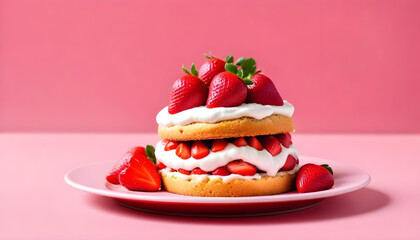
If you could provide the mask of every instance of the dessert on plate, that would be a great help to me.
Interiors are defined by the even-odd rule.
[[[156,166],[159,170],[163,188],[169,192],[186,195],[212,197],[232,197],[266,195],[281,193],[296,189],[296,177],[299,167],[298,152],[292,142],[290,133],[294,131],[292,116],[295,108],[288,102],[283,100],[270,78],[257,71],[255,60],[251,58],[240,58],[234,63],[233,56],[228,56],[225,61],[208,55],[205,62],[197,71],[193,63],[190,71],[183,68],[185,75],[174,82],[170,96],[169,105],[161,110],[157,115],[158,133],[162,140],[157,143],[155,148]]]

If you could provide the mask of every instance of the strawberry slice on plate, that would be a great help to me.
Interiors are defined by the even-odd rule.
[[[129,162],[132,157],[145,156],[146,156],[145,148],[140,146],[139,146],[131,148],[127,153],[126,152],[123,156],[114,166],[110,173],[106,176],[106,180],[111,183],[114,184],[120,184],[119,177],[120,172],[126,168],[127,168]]]
[[[139,155],[135,157],[132,157],[129,162],[127,167],[119,173],[119,180],[122,186],[123,186],[129,190],[140,191],[157,191],[161,186],[161,180],[156,168],[154,165],[146,156]]]

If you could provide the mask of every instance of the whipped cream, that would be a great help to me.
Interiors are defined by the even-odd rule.
[[[221,179],[224,182],[228,182],[235,179],[249,180],[256,179],[260,179],[268,174],[264,173],[256,173],[255,175],[251,176],[244,176],[236,174],[231,174],[227,176],[211,175],[206,174],[196,175],[187,175],[177,172],[172,172],[166,169],[163,169],[159,171],[169,177],[173,177],[181,179],[186,181],[189,180],[199,182],[201,182]],[[283,171],[279,172],[274,176],[282,176],[286,174],[290,174],[290,175],[294,174],[299,170],[299,166],[297,165],[296,164],[295,168],[289,171]]]
[[[214,123],[227,120],[237,119],[243,117],[250,117],[259,120],[274,114],[278,114],[290,117],[293,115],[294,109],[293,105],[286,101],[283,102],[285,103],[281,106],[264,105],[253,103],[244,103],[235,107],[226,107],[208,108],[205,106],[201,106],[185,110],[175,114],[170,114],[167,106],[157,114],[156,119],[157,123],[161,126],[167,127],[175,125],[185,125],[197,122],[210,123]]]
[[[230,162],[234,160],[241,159],[249,163],[254,165],[259,169],[266,172],[268,176],[275,176],[277,173],[284,165],[288,156],[291,155],[297,159],[298,159],[298,152],[292,143],[288,148],[282,147],[282,151],[274,157],[265,149],[259,151],[253,147],[247,146],[238,147],[231,143],[228,144],[224,150],[217,152],[211,152],[205,157],[197,160],[192,157],[184,160],[177,156],[174,150],[165,151],[161,140],[157,143],[155,153],[157,159],[168,167],[175,169],[179,169],[181,168],[190,171],[197,167],[207,172],[215,170],[219,167],[227,165]]]

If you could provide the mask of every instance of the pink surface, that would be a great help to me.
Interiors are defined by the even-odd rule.
[[[118,206],[115,202],[76,190],[65,184],[63,176],[69,169],[85,164],[97,161],[117,159],[132,145],[152,143],[158,140],[157,135],[118,134],[0,134],[0,239],[125,239],[130,238],[153,239],[215,239],[222,235],[224,239],[272,239],[276,238],[299,239],[419,239],[418,223],[420,222],[420,194],[418,174],[420,149],[420,135],[295,135],[294,142],[302,154],[321,157],[350,164],[362,169],[371,175],[372,181],[368,187],[357,192],[326,200],[315,207],[304,211],[281,215],[264,217],[233,219],[204,219],[161,216],[138,212]]]
[[[201,64],[204,59],[201,54],[210,50],[220,57],[231,53],[237,56],[252,56],[257,59],[260,67],[275,81],[282,96],[296,106],[295,118],[297,131],[301,133],[314,132],[403,132],[407,133],[420,132],[419,94],[420,58],[420,1],[399,0],[335,1],[326,0],[308,1],[250,1],[196,1],[192,0],[122,1],[65,1],[43,0],[23,1],[1,0],[0,5],[0,131],[39,131],[90,132],[109,131],[113,132],[156,131],[155,115],[167,102],[171,84],[181,74],[180,65],[194,63]]]

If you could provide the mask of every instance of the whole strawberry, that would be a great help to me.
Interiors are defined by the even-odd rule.
[[[283,100],[277,90],[274,84],[271,79],[264,75],[260,74],[256,74],[250,80],[254,83],[248,86],[248,90],[247,101],[249,103],[256,103],[264,105],[268,105],[283,106]]]
[[[206,86],[209,86],[213,78],[218,74],[225,71],[225,61],[222,60],[218,58],[207,55],[204,56],[208,59],[201,65],[201,66],[198,71],[198,77],[204,82]]]
[[[242,104],[245,100],[247,95],[247,84],[252,84],[252,81],[248,79],[255,73],[255,60],[251,58],[244,61],[241,63],[243,64],[246,63],[246,68],[242,65],[240,69],[233,63],[233,57],[228,55],[225,67],[226,71],[218,74],[214,77],[210,84],[209,90],[209,94],[207,100],[206,108],[225,107],[229,107],[238,106]]]
[[[325,190],[332,188],[334,184],[333,171],[328,165],[324,164],[320,165],[312,164],[304,164],[299,170],[297,175],[296,184],[298,192],[303,193],[320,191]]]
[[[172,87],[168,109],[169,114],[174,114],[188,109],[200,106],[205,105],[208,93],[208,89],[205,85],[197,76],[198,74],[195,67],[193,63],[190,72],[184,68],[182,70],[188,74],[183,76],[174,82]]]

